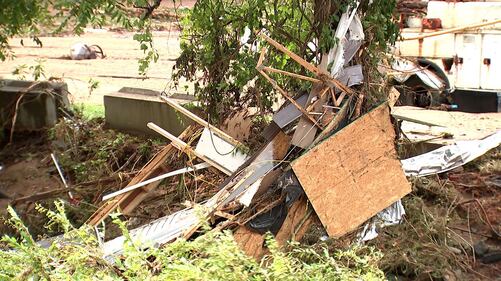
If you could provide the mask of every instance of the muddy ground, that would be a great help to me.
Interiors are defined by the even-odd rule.
[[[55,37],[41,36],[42,47],[38,46],[31,38],[16,38],[9,41],[15,59],[0,62],[0,79],[18,79],[22,77],[12,73],[20,66],[25,65],[29,67],[37,64],[41,59],[46,79],[52,78],[61,79],[68,84],[74,102],[103,105],[103,95],[117,91],[123,87],[135,87],[161,91],[171,86],[170,79],[175,60],[180,52],[179,42],[180,28],[176,18],[171,17],[177,13],[173,8],[193,7],[195,1],[176,1],[175,5],[170,1],[165,1],[160,8],[155,11],[153,22],[153,43],[159,54],[159,59],[156,63],[152,63],[145,77],[140,75],[138,69],[138,59],[145,57],[137,41],[133,40],[134,33],[116,27],[96,28],[87,28],[81,36],[68,34]],[[107,56],[103,59],[73,61],[69,59],[70,47],[77,43],[84,43],[88,45],[98,44]],[[180,92],[190,92],[191,84],[181,81],[179,88],[171,91]],[[97,88],[89,95],[89,78],[99,83]],[[28,71],[24,79],[30,79],[32,71]]]

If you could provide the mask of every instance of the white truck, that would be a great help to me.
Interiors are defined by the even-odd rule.
[[[407,18],[408,26],[401,30],[402,40],[397,43],[397,55],[415,62],[419,66],[424,67],[432,71],[444,81],[445,89],[441,90],[441,98],[443,102],[446,98],[457,110],[473,112],[501,112],[501,1],[479,2],[457,2],[429,1],[427,7],[427,13],[424,19]],[[430,88],[416,77],[403,82],[418,94],[429,93]],[[413,102],[420,106],[426,106],[434,103],[428,98],[414,98]]]

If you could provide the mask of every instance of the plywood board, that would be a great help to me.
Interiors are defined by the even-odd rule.
[[[294,203],[289,210],[286,218],[275,238],[281,247],[288,241],[299,241],[304,235],[313,221],[314,221],[314,215],[308,211],[307,202],[306,198],[304,196]],[[253,231],[245,226],[240,226],[234,233],[235,240],[242,250],[248,255],[257,259],[261,259],[264,255],[268,253],[268,249],[265,246],[265,240],[263,235]]]
[[[389,108],[387,104],[383,104],[347,126],[303,155],[292,163],[293,169],[322,223],[331,237],[339,237],[355,229],[364,222],[411,191],[410,185],[403,172],[394,147],[395,132],[390,121]]]

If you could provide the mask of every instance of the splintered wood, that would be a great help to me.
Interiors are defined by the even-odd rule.
[[[161,182],[154,182],[143,187],[120,195],[109,201],[104,203],[85,223],[92,226],[96,226],[100,223],[118,208],[122,213],[127,214],[131,212],[146,196],[149,192],[157,187]],[[131,186],[158,175],[162,172],[160,168],[162,167],[169,156],[177,151],[171,143],[162,149],[157,155],[147,163],[135,177],[131,180],[127,186]],[[196,126],[188,126],[179,137],[180,139],[184,139],[196,132]]]
[[[403,172],[394,147],[395,132],[390,121],[389,106],[385,103],[355,121],[312,149],[292,163],[292,167],[314,209],[328,233],[332,237],[339,237],[355,229],[364,222],[411,191],[410,185]]]
[[[275,237],[280,246],[284,246],[287,241],[299,241],[304,235],[314,220],[314,216],[311,211],[308,210],[307,201],[304,196],[294,203],[289,210],[286,218],[280,229]],[[261,258],[269,251],[265,246],[265,236],[251,230],[245,226],[241,226],[235,231],[234,236],[235,240],[242,250],[248,255],[257,259]]]

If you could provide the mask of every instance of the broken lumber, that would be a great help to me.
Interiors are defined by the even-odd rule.
[[[310,150],[299,158],[292,162],[292,168],[326,230],[331,237],[340,237],[355,229],[367,220],[411,191],[410,185],[404,174],[394,146],[395,132],[390,120],[390,113],[388,105],[384,103],[356,120]]]
[[[159,181],[173,176],[206,168],[210,167],[210,165],[206,163],[202,163],[195,165],[192,167],[188,167],[180,169],[149,179],[137,184],[130,186],[127,187],[121,190],[103,196],[102,200],[104,201],[136,189],[157,181]]]
[[[100,223],[110,214],[117,209],[120,209],[122,213],[126,214],[131,212],[146,196],[148,192],[159,186],[159,182],[154,182],[143,187],[118,196],[118,197],[105,203],[87,220],[86,224],[92,226],[96,226]],[[134,185],[151,177],[151,176],[158,175],[158,170],[165,162],[167,158],[175,152],[174,146],[170,144],[166,146],[149,161],[133,179],[129,182],[128,186]],[[191,135],[195,132],[195,126],[188,126],[179,137],[180,139],[184,139]]]
[[[336,87],[345,92],[349,94],[353,94],[355,92],[339,81],[338,79],[332,78],[328,72],[319,68],[300,57],[296,54],[286,48],[282,45],[266,35],[262,32],[258,35],[265,40],[271,45],[291,58],[305,68],[316,75],[318,79],[332,87]]]
[[[337,128],[346,117],[348,113],[350,106],[352,98],[350,97],[336,114],[332,120],[310,145],[308,148],[310,149],[316,145]]]
[[[147,124],[148,128],[149,128],[155,131],[168,139],[172,142],[173,146],[186,153],[191,154],[199,158],[208,163],[222,172],[228,175],[232,175],[232,172],[218,163],[209,158],[193,149],[193,148],[181,140],[155,124],[151,122]]]
[[[226,141],[235,146],[245,147],[245,145],[244,145],[234,138],[218,128],[214,126],[212,126],[206,121],[199,117],[195,114],[183,107],[173,100],[169,98],[164,96],[160,96],[161,99],[172,107],[176,110],[180,112],[194,121],[204,127],[206,127],[217,134]]]

